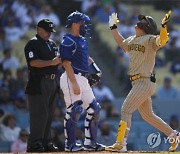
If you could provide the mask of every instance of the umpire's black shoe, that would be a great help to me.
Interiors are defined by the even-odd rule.
[[[36,142],[32,144],[27,146],[27,152],[44,152],[44,148],[41,142]]]
[[[58,147],[57,147],[51,142],[49,143],[48,144],[44,146],[45,152],[58,152],[59,151]]]

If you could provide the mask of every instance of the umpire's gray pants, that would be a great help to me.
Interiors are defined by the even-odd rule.
[[[50,129],[54,111],[55,109],[55,100],[57,89],[57,83],[55,79],[54,80],[43,78],[42,77],[41,84],[41,94],[33,95],[28,94],[28,101],[30,117],[30,134],[28,140],[28,144],[29,146],[34,143],[38,141],[42,142],[42,144],[45,144],[51,141]]]

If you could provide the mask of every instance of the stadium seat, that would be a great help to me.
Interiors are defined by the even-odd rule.
[[[10,149],[12,142],[4,141],[0,141],[0,152],[10,152]]]

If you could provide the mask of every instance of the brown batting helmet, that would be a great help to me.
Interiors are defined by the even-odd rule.
[[[137,23],[137,27],[139,27],[139,28],[144,30],[147,34],[155,34],[157,30],[157,26],[155,21],[154,20],[151,16],[139,15],[138,18],[139,22]],[[141,20],[146,19],[143,21]]]

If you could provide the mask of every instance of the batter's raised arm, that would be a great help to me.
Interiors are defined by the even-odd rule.
[[[162,47],[166,45],[167,44],[169,39],[167,29],[167,24],[171,14],[171,11],[169,11],[169,12],[165,14],[165,16],[162,21],[161,23],[161,27],[162,26],[160,30],[160,34],[156,41],[158,46]]]
[[[117,28],[117,24],[119,21],[117,17],[117,13],[112,13],[111,17],[110,15],[109,18],[109,26],[112,32],[114,38],[118,45],[122,48],[122,42],[124,39],[124,37],[118,32]]]

